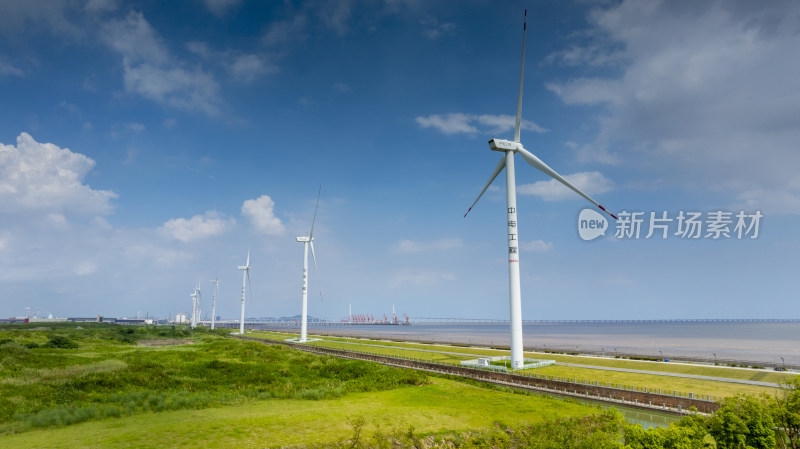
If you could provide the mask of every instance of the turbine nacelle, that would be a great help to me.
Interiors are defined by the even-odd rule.
[[[296,237],[296,241],[299,242],[309,242],[313,240],[314,239],[309,237],[305,236],[307,237]]]
[[[488,141],[491,150],[503,152],[508,151],[516,151],[523,146],[520,143],[508,140],[502,139],[498,139],[494,138]]]

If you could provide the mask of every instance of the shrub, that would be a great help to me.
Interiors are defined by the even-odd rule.
[[[49,341],[41,346],[45,348],[70,349],[78,349],[79,345],[68,337],[60,335],[55,335],[50,337]]]

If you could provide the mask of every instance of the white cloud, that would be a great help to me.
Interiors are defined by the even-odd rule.
[[[428,18],[430,19],[421,20],[420,23],[427,28],[421,32],[428,38],[432,40],[436,40],[444,35],[451,33],[455,28],[455,24],[447,22],[439,24],[437,20],[432,18]]]
[[[267,56],[255,54],[247,54],[232,50],[220,51],[212,49],[204,42],[193,41],[186,45],[189,51],[199,56],[206,61],[220,66],[229,72],[235,81],[243,83],[251,83],[260,76],[274,73],[279,70],[278,66],[272,63]]]
[[[517,193],[522,194],[533,195],[538,196],[547,201],[556,201],[568,199],[580,199],[581,197],[564,185],[554,179],[543,181],[538,181],[532,184],[525,184],[517,187]],[[565,179],[590,196],[602,194],[608,191],[613,187],[613,183],[598,172],[595,171],[591,172],[581,172],[564,176]]]
[[[143,132],[146,128],[147,127],[143,124],[135,122],[130,122],[126,124],[125,123],[125,128],[132,132],[137,133]]]
[[[24,71],[13,65],[5,61],[2,55],[0,55],[0,76],[4,75],[8,75],[19,76],[21,77],[25,75]]]
[[[400,253],[416,253],[429,250],[446,250],[458,248],[463,245],[463,241],[458,238],[444,238],[435,241],[427,242],[408,240],[401,240],[396,243],[393,248],[394,251]]]
[[[589,16],[592,28],[578,37],[593,36],[580,44],[552,58],[578,67],[579,77],[550,83],[546,86],[567,104],[592,106],[600,109],[595,139],[579,146],[579,160],[626,164],[645,177],[660,180],[676,187],[728,193],[731,202],[744,200],[756,207],[760,204],[777,211],[796,213],[797,208],[784,206],[800,202],[800,190],[787,187],[786,180],[791,179],[800,163],[797,143],[800,139],[800,92],[796,81],[800,75],[800,59],[793,57],[800,46],[800,2],[780,1],[761,3],[712,1],[706,2],[624,1],[596,8]],[[618,76],[608,76],[610,66]],[[780,204],[769,199],[783,197]]]
[[[0,212],[16,214],[33,211],[62,216],[66,214],[77,215],[104,215],[112,212],[113,206],[111,200],[118,196],[111,191],[95,190],[82,182],[95,165],[95,161],[82,154],[48,143],[38,143],[28,133],[22,133],[17,137],[17,146],[0,144]]]
[[[283,233],[286,228],[279,218],[275,216],[274,209],[274,201],[267,195],[263,195],[256,199],[251,199],[244,201],[241,210],[242,215],[248,218],[254,228],[259,232],[269,235],[279,235]]]
[[[501,133],[513,130],[514,129],[516,116],[504,115],[481,115],[477,117],[477,121],[481,124],[490,126],[489,132],[496,133]],[[522,119],[519,127],[523,130],[533,131],[537,133],[546,133],[548,130],[534,123],[524,119]]]
[[[508,115],[480,115],[460,113],[450,113],[445,115],[436,114],[426,117],[420,116],[415,119],[418,124],[425,128],[434,128],[446,134],[452,134],[463,133],[472,134],[480,132],[486,134],[504,133],[513,130],[515,125],[515,117]],[[522,119],[520,129],[543,133],[548,130],[535,123]],[[477,125],[483,125],[479,131]]]
[[[240,82],[248,83],[252,82],[261,75],[273,73],[277,71],[277,67],[268,63],[264,57],[252,54],[247,54],[236,57],[234,61],[229,67],[235,79]]]
[[[536,252],[543,252],[550,251],[553,247],[552,243],[539,240],[532,241],[520,241],[520,248],[525,251]]]
[[[340,37],[345,35],[349,30],[349,22],[354,4],[354,0],[338,0],[336,1],[324,2],[316,9],[321,20]]]
[[[766,210],[774,213],[793,214],[800,214],[800,187],[794,186],[788,186],[787,188],[781,189],[774,189],[756,188],[744,191],[739,194],[733,207],[737,210],[751,211],[760,210]]]
[[[305,32],[307,24],[307,17],[303,14],[299,14],[290,19],[271,23],[262,38],[262,43],[267,46],[277,46],[292,42],[298,42],[306,40]]]
[[[168,220],[160,229],[162,234],[174,239],[184,242],[189,242],[210,237],[224,233],[235,225],[235,219],[226,219],[215,211],[209,211],[202,215],[195,215],[189,219],[181,218]]]
[[[112,48],[123,55],[128,64],[136,64],[144,62],[154,64],[165,64],[169,59],[169,55],[163,43],[142,13],[131,11],[124,20],[109,21],[102,29],[102,35],[105,42]]]
[[[106,44],[123,56],[124,84],[127,92],[138,94],[146,98],[168,106],[186,110],[199,110],[211,115],[217,114],[220,101],[218,84],[213,77],[198,67],[191,69],[183,69],[180,62],[171,56],[158,35],[141,13],[130,12],[124,20],[108,22],[103,28],[101,33]]]
[[[76,37],[82,35],[82,30],[71,22],[67,17],[71,11],[73,6],[70,2],[49,0],[26,0],[22,1],[0,1],[0,35],[15,36],[21,35],[29,28],[42,27],[55,34],[71,37]]]
[[[211,115],[217,114],[219,101],[218,86],[212,77],[199,69],[188,71],[181,68],[162,68],[144,64],[133,67],[124,63],[125,69],[124,82],[127,91],[137,93],[151,100],[180,109],[189,110],[200,110]]]
[[[119,8],[119,0],[88,0],[83,8],[88,12],[94,13],[111,11],[115,10]]]
[[[565,83],[548,83],[545,87],[557,95],[567,104],[584,104],[591,105],[601,103],[606,103],[621,104],[623,101],[623,87],[621,83],[615,80],[578,78]]]
[[[451,282],[458,279],[455,273],[447,271],[425,270],[419,271],[406,269],[395,273],[390,278],[389,283],[393,288],[414,287],[427,287],[443,283]]]
[[[469,123],[475,119],[474,115],[459,113],[451,113],[443,115],[436,114],[426,117],[420,116],[416,118],[417,123],[426,128],[432,127],[446,134],[467,133],[476,133],[479,131]]]
[[[203,2],[210,11],[216,15],[221,16],[225,14],[229,10],[237,6],[241,3],[241,0],[203,0]]]

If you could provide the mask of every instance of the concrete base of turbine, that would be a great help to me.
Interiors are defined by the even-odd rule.
[[[315,338],[307,338],[303,341],[302,342],[300,337],[295,337],[284,340],[287,342],[298,343],[304,343],[316,341],[321,341],[321,339]]]
[[[475,368],[506,372],[513,371],[520,369],[533,369],[556,364],[555,360],[534,359],[526,358],[522,359],[524,363],[516,369],[511,366],[504,366],[494,365],[489,362],[506,361],[511,361],[513,357],[507,356],[497,356],[493,357],[485,357],[462,361],[459,363],[464,366]]]

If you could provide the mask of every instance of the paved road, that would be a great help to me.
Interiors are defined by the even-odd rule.
[[[677,373],[619,368],[556,362],[557,365],[591,369],[654,375],[716,381],[722,382],[737,383],[750,385],[768,387],[779,387],[782,385],[775,383],[718,377]],[[481,355],[453,352],[423,349],[384,345],[377,345],[347,341],[346,344],[405,350],[450,355],[473,357],[477,358]]]

